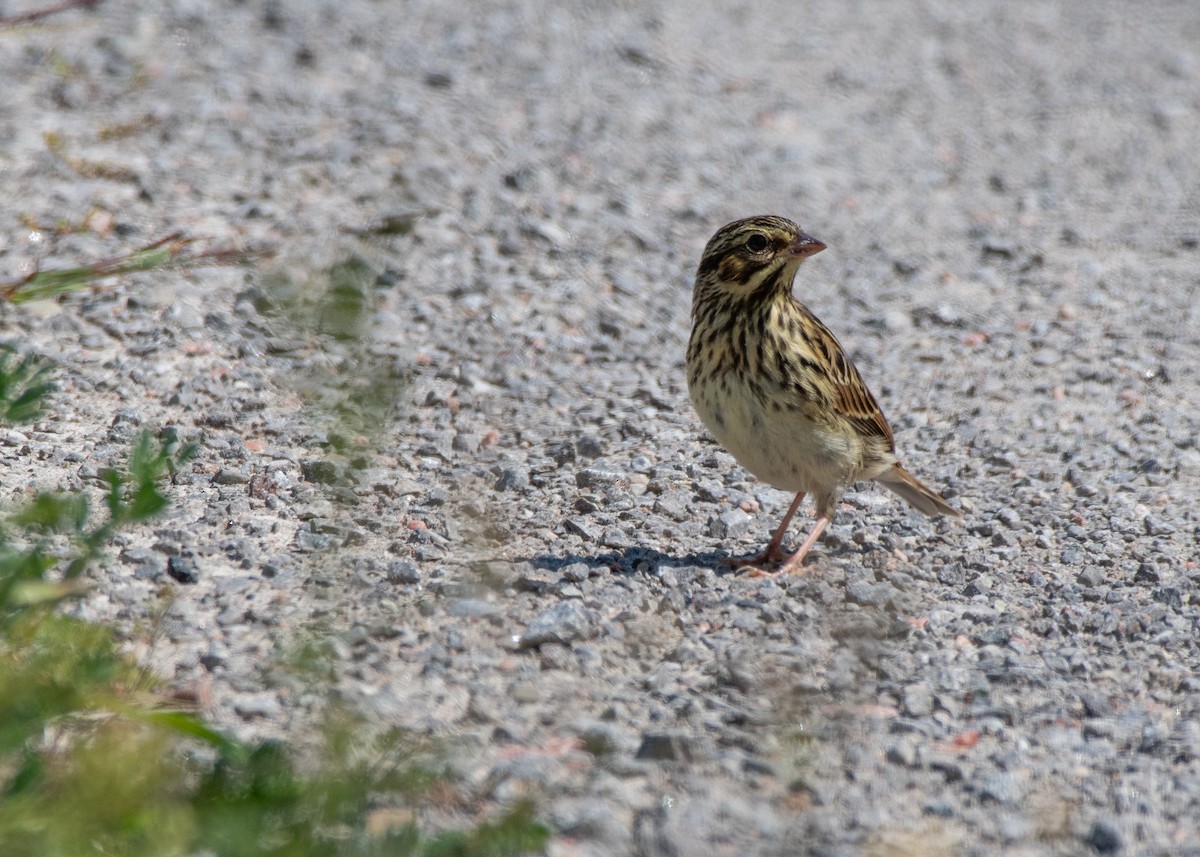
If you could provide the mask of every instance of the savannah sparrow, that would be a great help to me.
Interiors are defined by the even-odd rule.
[[[802,231],[795,223],[781,217],[761,216],[736,221],[720,229],[707,244],[695,278],[687,368],[690,397],[703,423],[742,465],[762,481],[797,494],[763,554],[738,564],[773,562],[783,558],[782,543],[789,523],[805,494],[813,494],[817,519],[806,539],[780,571],[798,571],[810,549],[831,521],[838,501],[852,483],[873,478],[928,516],[961,514],[899,465],[892,433],[880,408],[835,336],[791,292],[794,277],[802,261],[827,246]]]

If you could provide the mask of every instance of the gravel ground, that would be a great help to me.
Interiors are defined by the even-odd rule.
[[[466,788],[487,805],[532,795],[555,832],[549,855],[1200,855],[1200,675],[1198,260],[1200,253],[1200,19],[1193,2],[962,2],[689,4],[338,2],[109,3],[0,31],[0,269],[5,277],[117,255],[179,229],[211,246],[272,248],[261,265],[143,274],[50,303],[0,307],[0,339],[59,361],[61,388],[45,421],[0,434],[0,498],[10,504],[38,488],[91,489],[141,427],[174,426],[203,447],[163,521],[122,537],[78,612],[123,627],[138,657],[204,703],[215,723],[245,736],[300,735],[323,697],[283,665],[314,642],[326,652],[337,694],[383,725],[404,725],[449,743]],[[963,521],[925,520],[870,485],[850,494],[804,575],[778,580],[736,578],[719,561],[762,547],[790,498],[749,478],[702,430],[687,401],[682,363],[693,273],[702,245],[721,223],[757,212],[792,216],[831,247],[803,268],[797,291],[844,341],[891,419],[905,464],[965,511]],[[367,299],[371,323],[339,327],[337,297]]]

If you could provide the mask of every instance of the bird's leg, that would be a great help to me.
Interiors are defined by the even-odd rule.
[[[802,564],[807,554],[826,528],[831,522],[831,516],[823,515],[815,521],[812,529],[800,547],[776,574],[802,573]]]
[[[782,543],[791,520],[805,496],[805,492],[798,492],[793,500],[781,523],[773,535],[771,540],[764,552],[752,557],[726,560],[727,564],[742,568],[749,567],[753,572],[762,573],[753,567],[761,563],[773,563],[783,559]]]

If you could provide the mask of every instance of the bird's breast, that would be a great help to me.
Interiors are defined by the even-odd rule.
[[[754,476],[778,488],[793,492],[827,492],[852,483],[862,457],[861,442],[837,424],[815,418],[811,408],[804,403],[745,381],[739,373],[728,371],[690,378],[689,392],[698,415],[719,442]]]

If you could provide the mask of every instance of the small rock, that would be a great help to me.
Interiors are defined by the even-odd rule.
[[[487,618],[500,615],[501,611],[498,606],[484,599],[463,598],[451,601],[446,610],[447,615],[458,618],[476,619]]]
[[[679,733],[658,732],[644,734],[642,741],[635,755],[636,759],[655,761],[692,761],[695,757],[695,748],[693,739],[689,736]]]
[[[495,485],[496,490],[503,491],[517,491],[527,488],[529,484],[529,475],[527,470],[521,467],[511,466],[503,469]]]
[[[401,560],[390,563],[386,573],[386,577],[389,583],[408,585],[416,584],[421,582],[421,574],[416,564],[410,560]]]
[[[248,694],[234,702],[234,708],[237,713],[244,718],[270,718],[278,716],[281,710],[281,706],[273,693]]]
[[[909,738],[902,738],[889,747],[886,753],[886,758],[888,762],[908,768],[914,768],[918,766],[918,754],[915,742]]]
[[[1077,577],[1077,582],[1085,586],[1094,587],[1102,585],[1106,580],[1106,575],[1102,569],[1095,567],[1089,567],[1081,572]]]
[[[468,432],[460,431],[455,436],[452,442],[452,449],[459,452],[474,453],[478,452],[481,444],[481,438],[479,434],[475,432]]]
[[[1020,523],[1020,516],[1013,508],[1004,508],[996,513],[996,518],[1010,528],[1016,528]]]
[[[629,547],[632,543],[627,534],[620,527],[609,527],[605,529],[602,538],[602,544],[606,547],[617,549]]]
[[[548,456],[560,467],[576,460],[576,453],[575,448],[568,443],[558,443],[548,447],[546,451]]]
[[[873,584],[862,580],[858,580],[845,585],[845,597],[848,602],[865,606],[884,607],[898,595],[898,590],[886,581]]]
[[[586,458],[597,458],[603,454],[603,445],[599,438],[593,435],[583,435],[576,443],[576,450],[579,456]]]
[[[335,463],[325,460],[304,461],[301,465],[302,474],[306,481],[322,484],[332,484],[337,481],[339,468]]]
[[[662,494],[654,503],[653,511],[658,514],[663,515],[675,521],[686,521],[690,516],[689,507],[689,495],[682,491],[669,491]]]
[[[1113,707],[1108,698],[1094,691],[1088,691],[1083,694],[1081,700],[1087,717],[1096,718],[1107,717],[1111,717],[1113,713]]]
[[[219,667],[223,666],[227,663],[229,656],[229,651],[224,645],[217,643],[213,643],[205,654],[200,657],[200,663],[210,672]]]
[[[937,578],[940,583],[950,586],[957,586],[962,584],[965,579],[965,574],[961,565],[957,563],[951,563],[938,569],[937,574]]]
[[[599,757],[612,755],[620,749],[622,741],[620,728],[615,723],[601,722],[593,722],[584,727],[580,734],[580,739],[583,749],[593,756]]]
[[[985,777],[976,785],[976,790],[981,800],[990,800],[1006,805],[1015,806],[1019,804],[1023,797],[1023,790],[1016,776],[1010,772],[1000,772]]]
[[[564,520],[564,528],[590,542],[594,542],[598,539],[597,535],[589,524],[586,518],[579,516],[574,516]]]
[[[161,568],[158,563],[144,562],[138,564],[134,570],[134,576],[140,580],[155,580],[159,578],[161,574]]]
[[[905,687],[902,692],[902,711],[909,717],[925,717],[931,714],[933,710],[933,695],[929,687],[923,684],[913,684]]]
[[[587,563],[581,562],[575,562],[567,565],[561,568],[560,573],[563,579],[569,581],[578,583],[589,579],[591,570]]]
[[[518,703],[527,705],[539,701],[542,695],[537,682],[531,681],[520,681],[513,685],[510,693],[513,700]]]
[[[739,508],[734,508],[724,512],[710,520],[708,527],[709,535],[720,540],[734,539],[748,531],[752,518],[745,512]]]
[[[213,478],[213,483],[220,485],[237,485],[249,482],[249,475],[232,468],[220,468]]]
[[[1082,841],[1099,854],[1116,854],[1123,846],[1123,841],[1118,831],[1105,820],[1096,820]]]
[[[531,621],[519,638],[519,647],[524,648],[531,648],[548,642],[568,644],[576,640],[589,639],[597,633],[596,625],[598,618],[594,612],[586,609],[577,601],[566,601],[544,611]]]
[[[193,584],[197,582],[199,578],[198,574],[194,566],[188,561],[178,556],[172,556],[168,558],[167,567],[167,572],[169,576],[178,582],[185,584]]]
[[[620,473],[592,467],[588,467],[576,472],[576,485],[580,488],[602,488],[616,483],[622,478]]]
[[[1156,568],[1151,563],[1142,563],[1133,578],[1135,582],[1146,583],[1158,583],[1160,580],[1160,576]]]
[[[1179,587],[1158,587],[1153,591],[1152,596],[1153,600],[1175,610],[1180,610],[1183,604],[1182,597],[1182,593]]]
[[[1176,532],[1176,528],[1153,515],[1147,515],[1143,520],[1143,525],[1147,534],[1152,536],[1172,534]]]
[[[966,596],[971,597],[978,595],[985,595],[992,590],[992,581],[987,575],[978,575],[964,587],[963,591]]]
[[[923,808],[924,814],[938,817],[947,818],[953,817],[955,811],[953,805],[946,801],[942,800],[935,800],[926,804]]]
[[[565,670],[570,668],[574,663],[570,650],[567,646],[552,642],[545,642],[538,648],[539,660],[539,668],[544,671],[551,670]]]

